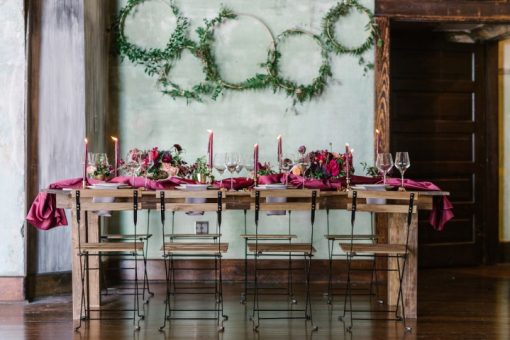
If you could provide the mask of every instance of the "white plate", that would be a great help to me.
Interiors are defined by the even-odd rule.
[[[119,188],[117,187],[122,186],[125,184],[119,183],[97,183],[99,184],[94,184],[89,187],[94,188]]]

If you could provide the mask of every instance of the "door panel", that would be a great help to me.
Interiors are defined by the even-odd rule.
[[[483,227],[482,185],[484,176],[483,151],[485,127],[484,96],[484,47],[477,44],[463,44],[448,42],[441,33],[422,31],[394,30],[391,36],[391,66],[390,148],[393,154],[397,151],[409,151],[411,166],[405,175],[413,179],[433,181],[442,189],[451,192],[451,200],[454,205],[455,218],[447,224],[443,232],[434,231],[428,223],[426,214],[421,215],[419,224],[420,266],[475,265],[482,261],[482,248],[479,234]],[[397,171],[392,174],[398,176]]]

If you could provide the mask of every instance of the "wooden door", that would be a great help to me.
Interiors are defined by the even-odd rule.
[[[481,44],[464,44],[449,42],[443,33],[435,33],[431,30],[413,30],[406,29],[391,31],[390,74],[391,93],[390,102],[390,148],[393,155],[398,151],[409,151],[412,166],[405,174],[413,179],[433,181],[442,189],[451,192],[451,200],[454,205],[455,218],[447,224],[443,232],[434,231],[428,223],[426,214],[421,214],[419,225],[419,262],[423,266],[474,265],[481,263],[483,258],[483,236],[487,226],[484,205],[484,179],[486,175],[486,120],[493,117],[488,117],[485,102],[485,47]],[[398,171],[394,170],[394,175],[398,177]]]

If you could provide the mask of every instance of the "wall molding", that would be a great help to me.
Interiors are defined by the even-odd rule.
[[[25,281],[25,277],[18,277],[0,277],[0,302],[6,302],[4,301],[13,302],[21,302],[25,301],[25,291],[24,287]]]

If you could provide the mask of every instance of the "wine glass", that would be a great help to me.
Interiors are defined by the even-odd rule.
[[[383,173],[383,184],[386,184],[386,177],[387,173],[393,166],[393,159],[391,153],[379,153],[377,156],[376,162],[376,166],[379,170],[379,171]]]
[[[141,156],[140,152],[132,150],[131,150],[127,153],[126,157],[126,161],[124,166],[128,175],[132,177],[132,186],[135,187],[135,182],[136,170],[140,168]]]
[[[228,171],[230,172],[231,176],[231,186],[230,190],[233,190],[233,175],[236,170],[237,166],[239,162],[239,156],[235,153],[226,153],[225,156],[225,165]]]
[[[288,183],[288,175],[294,164],[293,163],[294,156],[292,155],[286,155],[284,156],[283,156],[279,165],[280,168],[280,172],[284,173],[285,177],[285,184],[287,187]]]
[[[305,187],[305,175],[307,168],[309,164],[309,159],[307,155],[303,153],[301,153],[295,157],[295,162],[293,163],[300,165],[302,172],[303,185],[302,188],[303,190]]]
[[[405,192],[404,185],[404,174],[406,170],[410,167],[410,161],[409,157],[408,152],[397,152],[395,158],[395,167],[400,171],[401,175],[401,186],[400,190]]]
[[[236,171],[237,174],[241,174],[240,173],[245,165],[244,158],[240,156],[238,156],[238,163],[235,171]]]
[[[213,166],[216,170],[219,173],[220,177],[224,174],[226,168],[224,162],[221,160],[219,155],[217,154],[214,155]],[[222,182],[222,179],[219,181]]]

